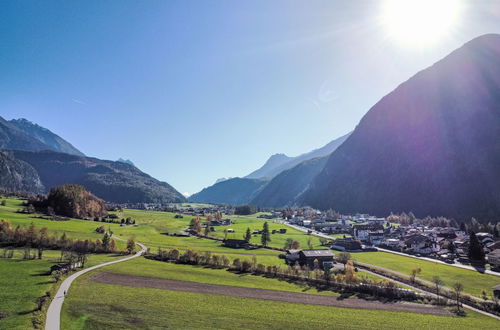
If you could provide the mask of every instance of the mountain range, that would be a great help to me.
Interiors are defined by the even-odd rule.
[[[297,196],[308,188],[310,181],[319,173],[326,162],[326,157],[346,140],[350,133],[328,143],[322,147],[295,157],[289,157],[283,154],[276,154],[270,157],[262,167],[243,178],[234,178],[221,180],[197,193],[189,197],[189,201],[198,202],[228,204],[237,205],[250,203],[257,206],[278,207],[293,205]]]
[[[333,152],[337,148],[348,138],[351,133],[345,135],[335,139],[322,147],[300,155],[295,157],[290,157],[284,154],[276,154],[271,156],[262,167],[249,174],[244,178],[259,179],[265,179],[263,178],[271,179],[282,172],[286,170],[290,169],[303,162],[315,158],[327,156]]]
[[[128,162],[122,160],[116,162],[87,157],[68,142],[49,130],[25,119],[21,119],[8,121],[0,117],[0,182],[0,188],[9,191],[19,191],[35,193],[46,193],[53,187],[65,184],[80,184],[97,196],[109,202],[124,203],[158,203],[183,202],[187,199],[167,183],[159,181],[144,173]]]
[[[300,203],[323,209],[331,208],[344,213],[364,212],[384,216],[392,212],[411,211],[418,216],[439,215],[463,219],[474,217],[483,220],[498,219],[500,214],[500,36],[491,34],[479,37],[467,43],[430,67],[418,73],[375,104],[363,118],[349,138],[331,154],[324,168],[300,199]]]

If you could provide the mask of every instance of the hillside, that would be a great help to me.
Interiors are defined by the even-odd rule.
[[[329,158],[325,167],[301,199],[301,203],[324,209],[331,208],[344,213],[364,212],[384,216],[391,212],[412,211],[418,216],[437,215],[466,219],[473,217],[485,220],[500,217],[500,106],[500,35],[485,35],[469,42],[429,68],[418,73],[375,104],[364,117],[350,137]]]
[[[20,150],[37,151],[49,149],[45,144],[38,140],[30,136],[16,126],[11,123],[0,116],[0,149],[11,149]]]
[[[289,157],[283,154],[276,154],[270,157],[266,163],[262,167],[248,175],[244,178],[267,178],[271,179],[280,173],[301,163],[308,160],[329,155],[347,139],[350,133],[347,134],[332,141],[322,147],[295,157]]]
[[[189,197],[189,202],[225,204],[238,205],[246,204],[251,201],[254,196],[263,188],[268,181],[260,179],[232,178],[203,189],[203,190]]]
[[[134,166],[125,163],[102,160],[94,158],[77,156],[49,151],[34,152],[22,151],[7,151],[10,157],[27,163],[36,170],[46,190],[58,186],[66,184],[78,184],[83,186],[98,197],[110,202],[123,203],[153,203],[184,202],[185,198],[171,186],[167,183],[161,182],[142,172]]]
[[[16,127],[21,130],[29,136],[43,143],[47,147],[44,149],[60,152],[81,156],[85,156],[82,152],[77,149],[71,144],[49,130],[34,123],[25,119],[14,119],[9,122]]]
[[[293,206],[297,199],[309,186],[311,182],[321,171],[324,167],[327,161],[328,157],[322,157],[305,161],[290,169],[283,171],[272,179],[253,199],[250,204],[263,207],[276,207]]]
[[[26,192],[41,193],[44,191],[44,187],[35,169],[28,164],[24,162],[11,157],[8,153],[0,151],[0,188],[14,192]]]

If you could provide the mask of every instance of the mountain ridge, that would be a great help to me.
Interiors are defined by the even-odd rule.
[[[391,212],[412,211],[418,216],[444,216],[466,219],[473,217],[484,219],[500,215],[500,190],[497,185],[500,181],[500,176],[495,169],[500,165],[500,115],[500,35],[489,34],[473,39],[431,66],[417,73],[379,101],[365,115],[349,138],[331,154],[325,167],[301,198],[301,203],[322,209],[333,208],[340,212],[363,212],[383,216]]]

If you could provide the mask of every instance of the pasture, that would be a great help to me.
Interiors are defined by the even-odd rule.
[[[385,329],[468,329],[473,328],[494,329],[498,324],[496,320],[468,311],[468,317],[439,316],[400,312],[319,306],[254,299],[145,288],[140,288],[97,283],[80,279],[74,285],[63,308],[62,325],[63,329],[135,329],[139,328],[214,329],[248,328],[254,329],[327,328],[372,329],[376,323]]]
[[[500,283],[500,277],[494,275],[484,274],[477,272],[424,260],[383,252],[363,252],[361,253],[352,253],[351,255],[354,260],[371,264],[390,269],[404,274],[409,275],[412,269],[419,267],[422,271],[417,277],[424,280],[432,281],[433,276],[439,276],[444,282],[446,287],[450,287],[457,282],[461,282],[464,287],[464,292],[476,296],[480,296],[482,288],[491,294],[491,287]]]

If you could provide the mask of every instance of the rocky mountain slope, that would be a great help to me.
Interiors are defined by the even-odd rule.
[[[271,179],[285,170],[290,169],[303,162],[312,159],[329,155],[346,140],[350,133],[347,134],[332,141],[322,147],[295,157],[289,157],[283,154],[276,154],[270,157],[266,163],[259,169],[246,176],[246,178],[266,178]]]
[[[363,212],[384,216],[391,212],[412,211],[418,216],[440,215],[462,219],[492,219],[500,217],[500,121],[500,35],[489,34],[474,39],[430,67],[418,73],[375,104],[364,117],[351,135],[330,157],[325,167],[301,198],[302,203],[323,209],[330,208],[346,213]]]
[[[220,182],[204,189],[198,193],[194,194],[189,197],[189,201],[194,202],[214,203],[221,204],[239,205],[248,204],[259,191],[267,184],[268,180],[241,178],[234,178],[221,182]]]

